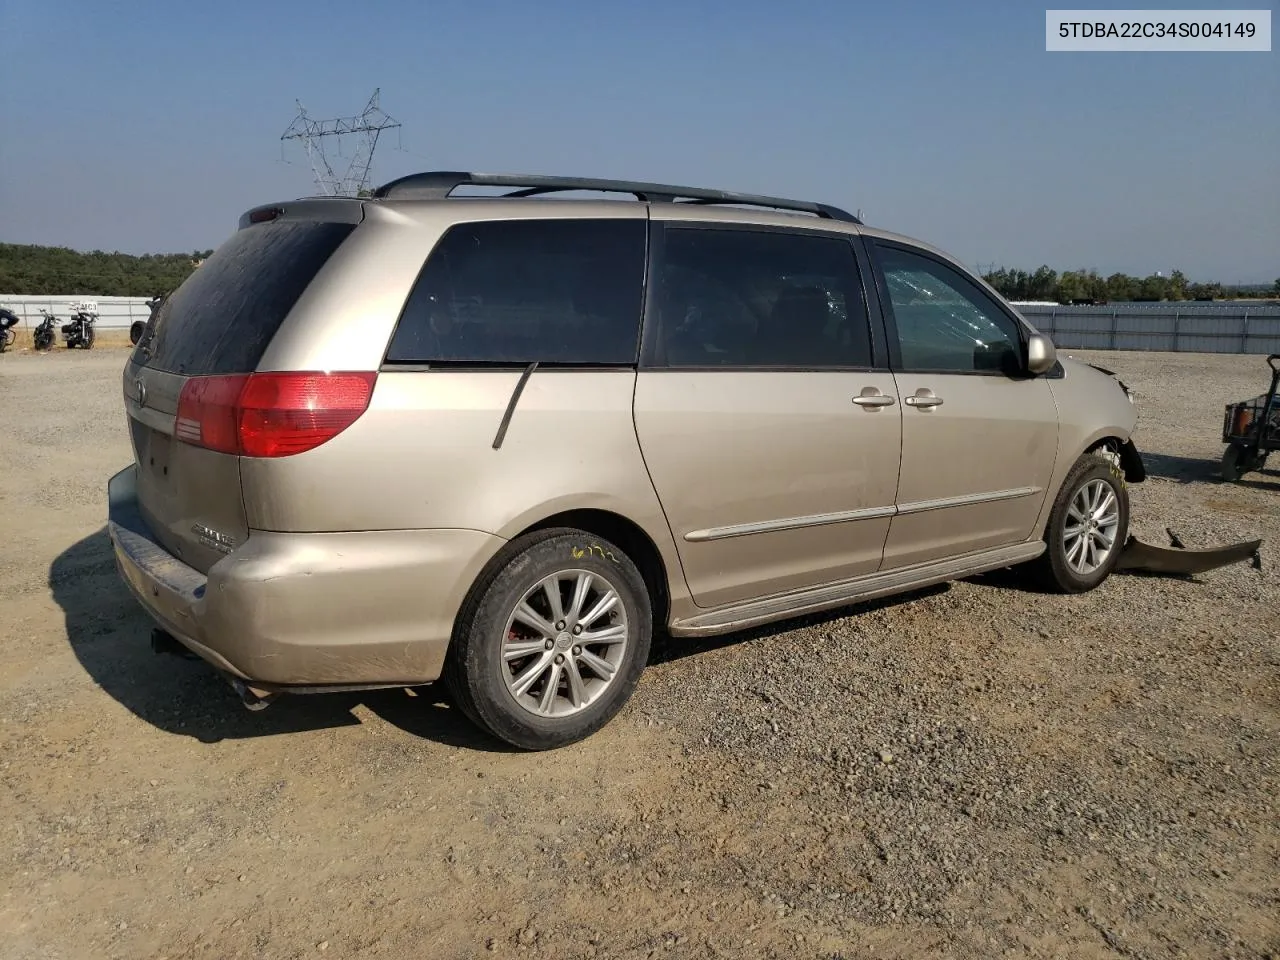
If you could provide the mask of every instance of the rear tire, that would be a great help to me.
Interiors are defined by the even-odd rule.
[[[1220,467],[1221,478],[1226,482],[1235,482],[1243,475],[1242,463],[1245,458],[1240,447],[1234,443],[1227,446],[1223,454]]]
[[[459,615],[443,677],[456,705],[475,723],[510,745],[527,750],[553,749],[581,740],[605,725],[629,699],[647,662],[652,636],[652,610],[647,588],[637,566],[619,547],[594,535],[570,528],[556,528],[517,538],[501,553],[472,592]]]
[[[1082,456],[1071,468],[1054,502],[1045,530],[1046,551],[1032,565],[1039,584],[1052,593],[1081,593],[1094,589],[1110,575],[1125,545],[1129,522],[1129,497],[1121,468],[1110,460],[1091,453]]]

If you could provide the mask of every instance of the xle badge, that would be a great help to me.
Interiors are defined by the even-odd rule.
[[[192,526],[191,531],[202,544],[223,553],[230,553],[235,545],[235,539],[198,523]]]

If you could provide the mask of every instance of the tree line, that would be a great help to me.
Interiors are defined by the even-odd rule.
[[[7,294],[100,296],[152,296],[175,289],[213,250],[184,253],[135,255],[97,250],[88,253],[60,247],[0,243],[0,296]]]
[[[1078,270],[1059,273],[1045,265],[1031,272],[1025,270],[1000,268],[983,273],[983,278],[1007,299],[1029,301],[1052,301],[1062,304],[1082,302],[1170,301],[1265,298],[1280,297],[1280,277],[1270,289],[1264,285],[1246,286],[1225,286],[1220,283],[1190,283],[1181,271],[1175,270],[1168,275],[1154,274],[1141,278],[1117,272],[1105,278],[1094,270]]]
[[[7,294],[108,296],[149,296],[175,289],[213,250],[184,253],[135,255],[97,250],[86,253],[62,247],[0,243],[0,296]],[[1178,269],[1166,276],[1154,274],[1141,278],[1118,272],[1104,278],[1095,270],[1056,271],[1045,265],[1032,272],[1002,267],[984,272],[983,277],[1006,298],[1013,300],[1034,300],[1067,303],[1082,301],[1164,301],[1280,297],[1280,278],[1270,290],[1264,286],[1231,287],[1216,283],[1190,283]]]

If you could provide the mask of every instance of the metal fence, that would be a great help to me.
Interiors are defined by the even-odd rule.
[[[22,319],[21,328],[32,329],[42,321],[41,307],[58,317],[59,325],[69,322],[73,312],[72,305],[81,301],[91,301],[97,304],[98,314],[97,327],[101,329],[117,329],[128,328],[133,320],[147,320],[150,314],[146,297],[91,296],[0,295],[0,307],[7,308]]]
[[[1128,303],[1097,306],[1057,306],[1037,304],[1014,304],[1035,327],[1051,337],[1057,346],[1070,349],[1090,349],[1257,354],[1280,353],[1280,303]],[[71,318],[71,305],[82,299],[96,301],[99,312],[99,329],[126,329],[134,319],[148,319],[147,297],[101,297],[0,295],[0,306],[12,310],[29,330],[41,322],[40,308],[51,311],[63,324]]]
[[[1014,305],[1031,324],[1051,338],[1057,346],[1072,349],[1085,349],[1260,354],[1280,353],[1280,303],[1249,304],[1234,302],[1229,304],[1187,303],[1113,304],[1094,306]]]

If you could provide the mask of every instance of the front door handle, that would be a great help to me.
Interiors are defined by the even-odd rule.
[[[908,405],[919,408],[927,409],[942,405],[943,399],[934,395],[932,391],[927,388],[919,388],[914,395],[905,398],[904,402]]]
[[[865,387],[859,395],[853,398],[852,402],[866,409],[874,409],[891,405],[895,403],[894,398],[884,394],[874,387]]]

